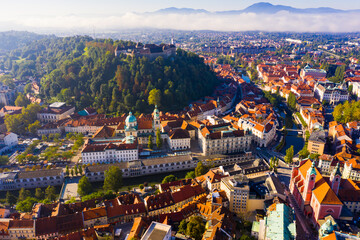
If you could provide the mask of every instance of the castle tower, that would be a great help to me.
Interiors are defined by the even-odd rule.
[[[312,193],[312,191],[315,185],[316,175],[317,175],[315,167],[315,161],[313,161],[311,166],[308,170],[306,175],[306,179],[305,179],[303,196],[304,202],[310,202]]]
[[[153,114],[153,128],[155,133],[157,129],[160,129],[161,131],[160,120],[160,114],[158,108],[157,110],[157,105],[155,105],[155,108]]]
[[[334,192],[335,192],[337,196],[339,191],[341,180],[341,173],[339,168],[339,164],[338,162],[336,166],[331,173],[330,180],[331,187]]]

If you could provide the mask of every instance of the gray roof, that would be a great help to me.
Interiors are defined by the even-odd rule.
[[[326,143],[326,135],[325,131],[321,130],[316,130],[318,131],[313,131],[310,136],[309,139],[309,141],[314,141],[324,143]]]
[[[273,174],[270,174],[270,179],[274,185],[276,192],[280,194],[285,194],[285,190],[284,187],[278,177]]]
[[[63,170],[61,169],[63,168],[54,168],[56,169],[43,170],[31,171],[27,171],[19,172],[18,177],[18,179],[25,179],[32,178],[45,177],[56,176],[60,176]]]
[[[115,166],[121,168],[119,169],[124,169],[128,168],[128,162],[119,162],[121,163],[106,164],[92,165],[87,167],[87,170],[90,172],[104,172],[110,168],[111,166]]]
[[[244,171],[243,171],[245,175],[256,173],[266,171],[267,171],[270,169],[265,165],[261,166],[255,167],[244,169]]]
[[[142,160],[143,165],[148,166],[152,165],[156,165],[168,163],[181,162],[187,161],[191,161],[192,159],[193,158],[189,155],[182,155],[178,156],[170,157],[157,158],[153,158]]]
[[[231,158],[239,157],[243,157],[245,156],[245,152],[241,152],[239,153],[223,154],[217,154],[205,156],[197,156],[196,159],[201,160],[214,159],[218,158],[222,159]],[[249,159],[253,159],[254,158],[253,154]]]
[[[147,166],[154,165],[158,165],[162,164],[187,161],[191,161],[192,159],[190,155],[183,155],[179,156],[169,157],[157,158],[153,158],[142,160],[138,160],[127,162],[123,162],[110,164],[106,164],[92,165],[87,167],[87,171],[90,172],[104,172],[109,169],[110,166],[116,166],[120,168],[121,169],[125,169],[133,167]]]
[[[10,179],[14,179],[17,173],[18,172],[3,172],[5,173],[0,173],[0,180]]]

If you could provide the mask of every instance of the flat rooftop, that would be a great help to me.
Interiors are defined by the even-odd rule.
[[[164,224],[156,222],[152,222],[145,234],[141,239],[142,240],[160,240],[164,239],[168,232],[171,232],[171,226]]]
[[[65,102],[55,102],[51,104],[48,106],[51,108],[60,108],[64,106],[65,104]]]

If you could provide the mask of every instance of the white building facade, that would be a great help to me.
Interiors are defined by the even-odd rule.
[[[129,143],[122,143],[117,145],[110,143],[106,145],[98,145],[94,144],[86,145],[81,153],[83,164],[102,163],[107,163],[124,162],[133,161],[138,159],[138,148],[137,143],[127,144]]]

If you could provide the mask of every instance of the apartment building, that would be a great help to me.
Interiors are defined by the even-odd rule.
[[[229,200],[229,210],[237,214],[241,214],[246,212],[247,208],[247,203],[249,196],[250,188],[248,184],[249,182],[247,178],[243,175],[235,175],[237,176],[233,176],[222,178],[221,180],[220,189],[224,191],[225,191],[226,195]]]
[[[310,136],[308,142],[308,151],[311,153],[322,155],[324,152],[324,150],[326,142],[326,135],[325,131],[321,130],[316,130],[318,131],[313,131]]]

